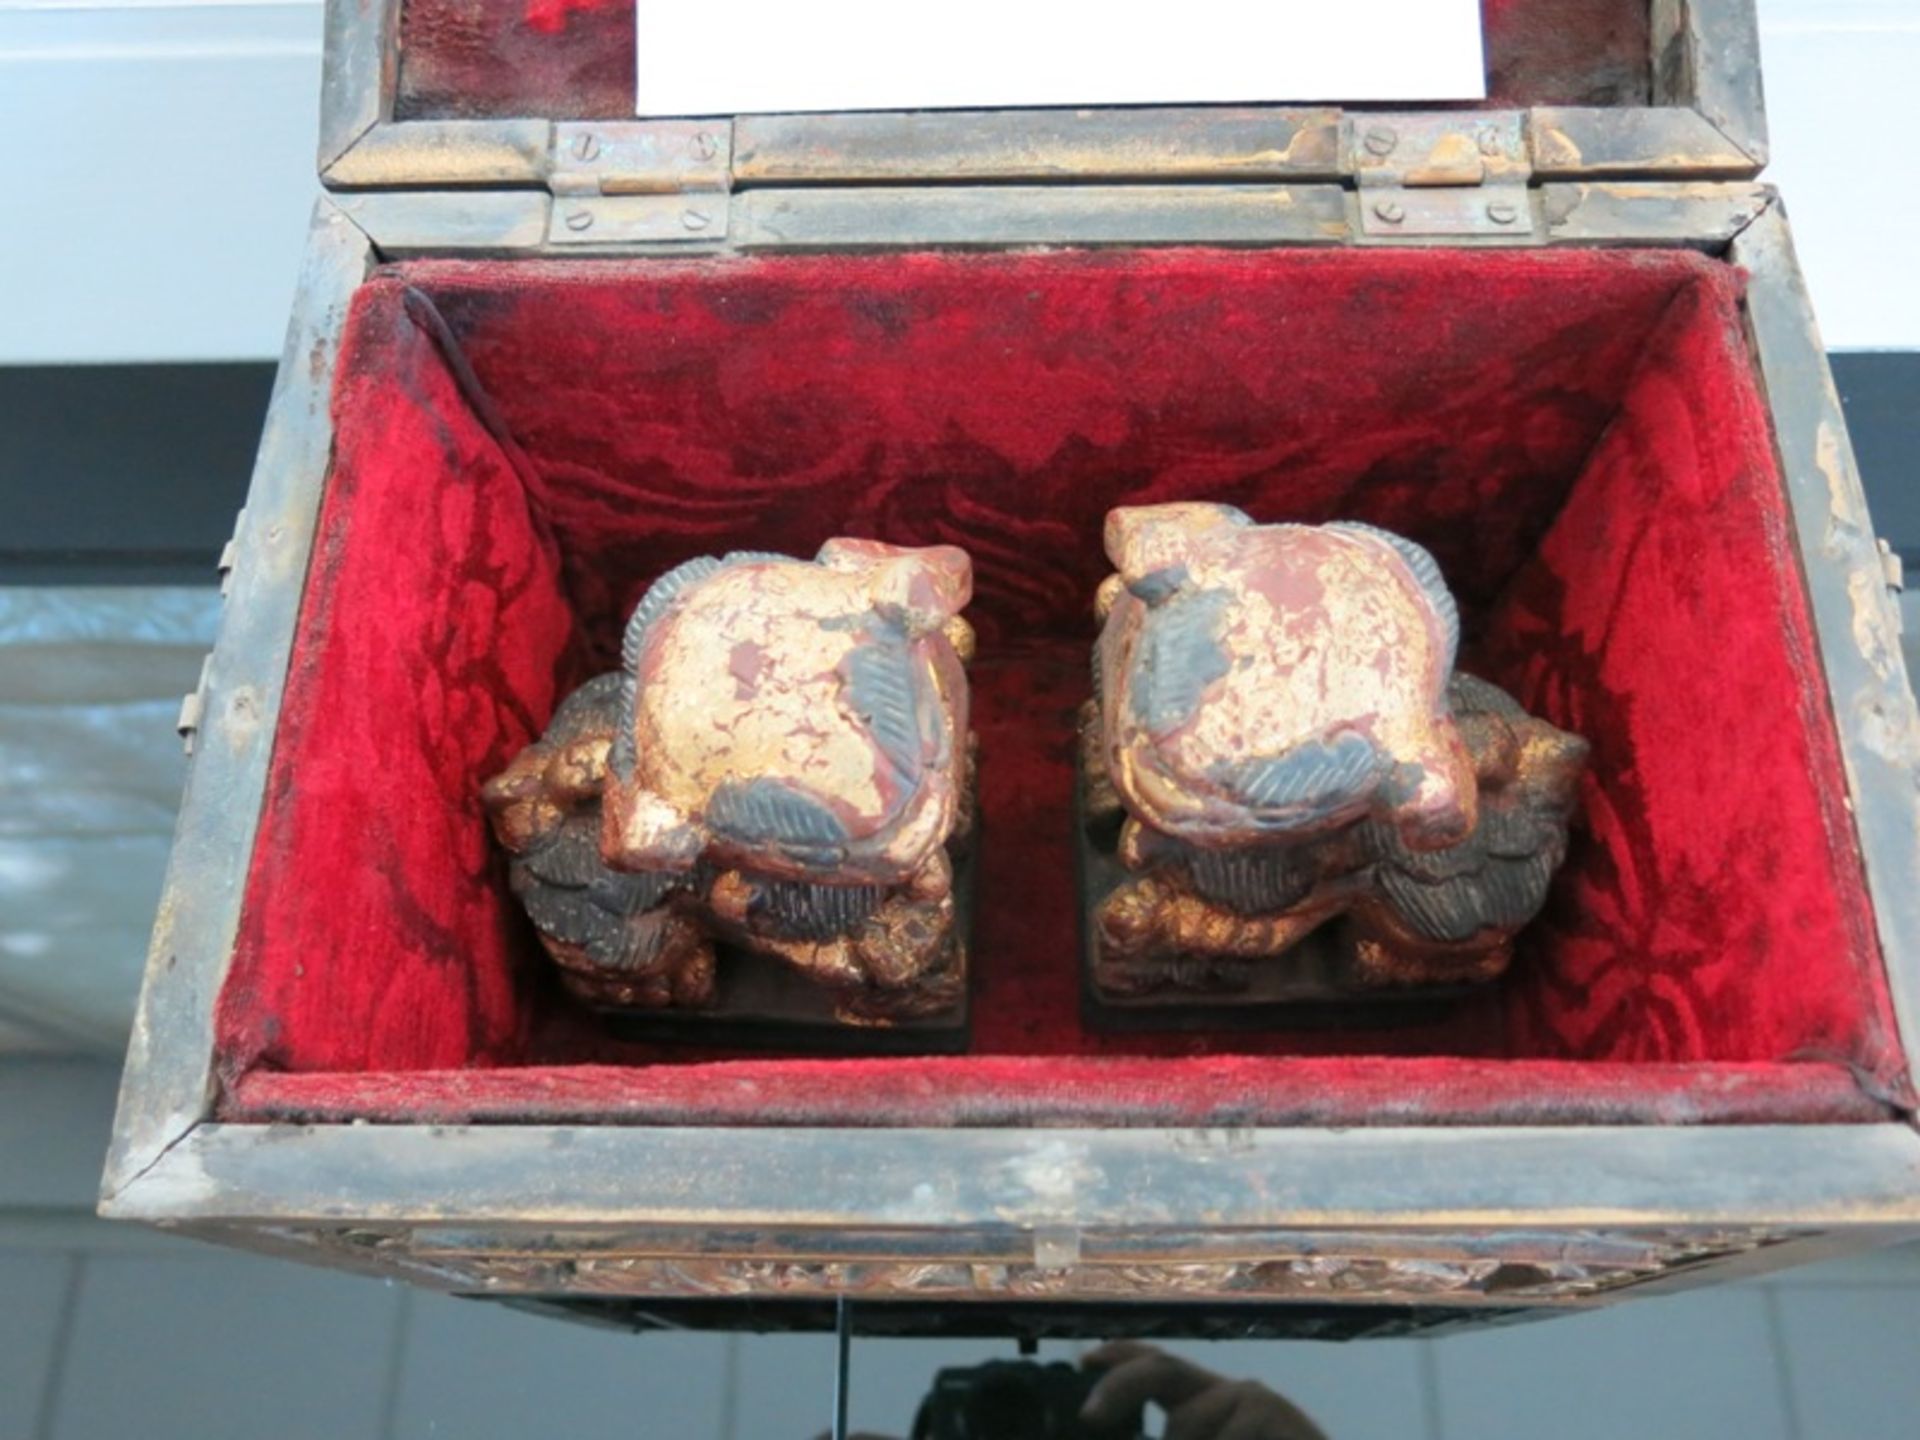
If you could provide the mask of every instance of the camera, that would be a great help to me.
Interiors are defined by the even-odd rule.
[[[1095,1430],[1080,1422],[1080,1412],[1097,1378],[1061,1361],[1044,1364],[1022,1360],[1009,1360],[939,1370],[915,1418],[911,1440],[1144,1440],[1131,1424],[1117,1429]]]

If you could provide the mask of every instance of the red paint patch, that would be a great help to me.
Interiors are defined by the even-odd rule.
[[[605,0],[525,0],[524,19],[527,28],[539,34],[554,35],[564,31],[575,13],[590,12],[600,9]]]
[[[760,680],[766,669],[768,662],[764,647],[753,641],[742,641],[732,647],[729,657],[729,672],[735,683],[735,697],[742,701],[751,699],[757,692]]]

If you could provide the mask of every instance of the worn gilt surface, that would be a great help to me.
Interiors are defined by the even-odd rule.
[[[1513,934],[1537,912],[1560,860],[1586,744],[1528,715],[1497,687],[1455,671],[1458,613],[1431,555],[1398,536],[1357,524],[1257,526],[1231,506],[1192,503],[1114,510],[1107,523],[1107,551],[1117,570],[1101,588],[1096,697],[1082,720],[1088,823],[1106,832],[1130,877],[1096,908],[1095,985],[1119,997],[1172,988],[1242,989],[1248,963],[1274,960],[1335,921],[1344,982],[1361,989],[1492,978],[1508,964]]]
[[[960,612],[971,594],[971,562],[956,548],[909,549],[843,538],[827,542],[813,562],[749,552],[693,560],[660,577],[640,601],[624,634],[622,671],[593,680],[563,703],[546,732],[483,791],[497,837],[512,855],[512,883],[573,990],[594,1002],[636,1007],[706,1006],[715,995],[718,945],[778,958],[837,993],[842,1020],[874,1023],[946,1009],[957,1000],[965,968],[955,921],[952,851],[969,829],[970,761],[964,664],[973,642]]]

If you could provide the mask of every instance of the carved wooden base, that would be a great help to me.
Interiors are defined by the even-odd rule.
[[[574,993],[600,1011],[609,1029],[622,1038],[715,1047],[850,1054],[964,1054],[970,1038],[970,969],[968,951],[973,905],[973,847],[953,858],[955,917],[947,964],[921,978],[909,992],[875,992],[870,1005],[859,995],[827,987],[774,957],[723,945],[717,948],[713,997],[706,1006],[663,1009],[635,1008],[605,1003],[604,997],[578,990]],[[562,970],[570,989],[578,976]]]
[[[1338,919],[1327,923],[1277,956],[1161,955],[1138,961],[1116,955],[1101,942],[1099,910],[1118,889],[1138,879],[1115,855],[1113,828],[1086,825],[1084,806],[1077,805],[1078,890],[1081,916],[1082,1020],[1089,1028],[1114,1031],[1199,1031],[1378,1023],[1384,1017],[1416,1022],[1436,1018],[1460,998],[1484,989],[1487,979],[1473,976],[1416,985],[1380,983],[1361,947],[1349,942]]]

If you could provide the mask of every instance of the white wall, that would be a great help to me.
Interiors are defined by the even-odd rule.
[[[0,206],[10,222],[0,226],[0,363],[268,358],[277,354],[311,193],[320,37],[318,0],[0,0]],[[1920,348],[1920,289],[1894,249],[1920,225],[1910,133],[1914,77],[1920,76],[1920,0],[1761,0],[1778,181],[1787,193],[1829,345],[1841,349]]]
[[[312,195],[320,54],[320,6],[312,0],[78,0],[0,0],[0,319],[0,363],[233,359],[277,357]]]
[[[1773,158],[1767,176],[1783,190],[1827,344],[1834,349],[1920,349],[1920,283],[1913,274],[1913,233],[1920,224],[1920,164],[1907,142],[1920,77],[1920,0],[1759,0]]]

